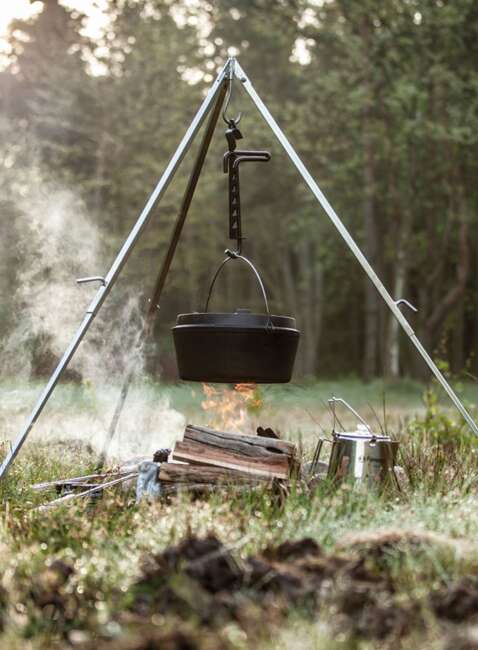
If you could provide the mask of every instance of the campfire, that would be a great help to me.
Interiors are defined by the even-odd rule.
[[[147,495],[153,497],[168,496],[179,491],[191,491],[195,493],[204,493],[223,488],[238,489],[269,486],[274,479],[285,486],[300,467],[296,444],[281,439],[269,428],[258,427],[254,421],[263,404],[256,383],[240,383],[231,387],[202,384],[204,395],[201,406],[207,417],[207,427],[187,424],[182,439],[176,442],[172,450],[162,449],[155,453],[153,459],[145,459],[114,471],[33,485],[34,490],[42,490],[55,486],[60,497],[40,508],[48,508],[80,496],[97,496],[105,488],[137,479],[137,498]]]
[[[238,383],[232,389],[226,386],[217,387],[203,383],[204,398],[201,403],[201,407],[207,414],[206,426],[235,433],[243,433],[247,430],[252,431],[251,415],[259,411],[263,404],[259,394],[257,385],[253,383]]]

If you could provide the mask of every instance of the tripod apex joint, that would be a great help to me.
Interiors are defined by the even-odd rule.
[[[478,427],[464,406],[417,337],[399,308],[400,302],[393,299],[304,164],[256,91],[235,57],[229,57],[213,83],[137,220],[105,277],[98,276],[78,279],[85,282],[100,281],[101,285],[77,332],[70,343],[46,385],[23,428],[0,467],[0,479],[4,476],[15,459],[34,424],[38,418],[95,317],[115,283],[128,259],[130,254],[151,218],[153,208],[158,204],[177,171],[203,123],[213,106],[224,102],[224,90],[230,91],[234,80],[239,80],[260,114],[268,125],[304,181],[395,317],[429,368],[441,385],[474,434],[478,435]]]

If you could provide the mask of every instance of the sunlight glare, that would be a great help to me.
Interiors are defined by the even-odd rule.
[[[60,3],[71,9],[75,9],[89,17],[86,25],[85,34],[91,38],[98,38],[102,29],[107,25],[107,18],[105,11],[107,4],[106,0],[100,0],[94,4],[89,0],[64,0]],[[42,10],[43,4],[40,0],[31,3],[30,0],[0,0],[0,39],[3,39],[6,35],[9,23],[15,18],[26,19],[38,13]]]
[[[26,19],[31,16],[40,11],[42,7],[42,3],[38,1],[32,4],[29,0],[21,0],[5,1],[0,2],[0,38],[6,34],[9,23],[15,18]]]

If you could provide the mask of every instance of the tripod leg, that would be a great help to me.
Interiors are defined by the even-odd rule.
[[[188,213],[214,132],[220,115],[224,100],[230,80],[227,80],[222,86],[211,114],[194,163],[175,224],[167,251],[156,281],[146,317],[143,332],[141,338],[147,339],[152,335],[161,296]],[[115,433],[135,372],[134,368],[130,368],[123,383],[120,394],[107,434],[102,452],[100,456],[98,469],[104,466],[110,445]]]
[[[478,427],[475,422],[423,346],[417,337],[409,323],[400,310],[395,301],[391,296],[350,234],[336,213],[269,111],[256,92],[250,81],[239,64],[235,62],[234,72],[236,76],[242,83],[245,89],[262,116],[273,132],[286,152],[290,159],[321,206],[382,297],[385,302],[418,351],[457,409],[461,414],[474,434],[478,435]]]
[[[101,286],[89,307],[79,328],[46,385],[22,430],[15,441],[12,448],[5,458],[0,468],[0,479],[3,478],[16,457],[55,388],[63,372],[73,356],[99,310],[111,290],[130,254],[150,219],[153,208],[164,194],[192,143],[230,71],[233,61],[229,59],[211,87],[169,163],[147,202],[137,221],[123,245],[104,280],[104,286]]]
[[[131,384],[135,374],[134,368],[131,368],[128,372],[122,385],[121,390],[107,433],[99,459],[97,467],[97,470],[101,470],[105,464],[108,452],[115,433],[129,390]]]

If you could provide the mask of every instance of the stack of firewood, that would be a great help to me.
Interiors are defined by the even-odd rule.
[[[241,488],[245,485],[259,486],[271,481],[283,488],[290,477],[300,471],[296,446],[292,443],[281,440],[272,430],[259,428],[257,436],[221,432],[188,424],[181,441],[176,442],[173,450],[163,449],[156,452],[152,460],[146,458],[134,459],[122,467],[105,472],[35,484],[32,490],[41,491],[55,488],[58,495],[56,499],[37,508],[43,510],[83,497],[98,497],[108,488],[122,484],[131,487],[140,481],[143,470],[149,473],[157,467],[157,473],[151,475],[156,486],[155,494],[166,496],[185,491],[205,493],[224,486]]]
[[[188,425],[185,430],[183,439],[175,444],[168,462],[162,463],[159,468],[159,479],[161,483],[192,484],[199,486],[223,484],[237,485],[246,484],[257,484],[274,479],[288,480],[298,469],[296,447],[293,443],[281,440],[276,437],[269,437],[221,432],[206,428]]]

